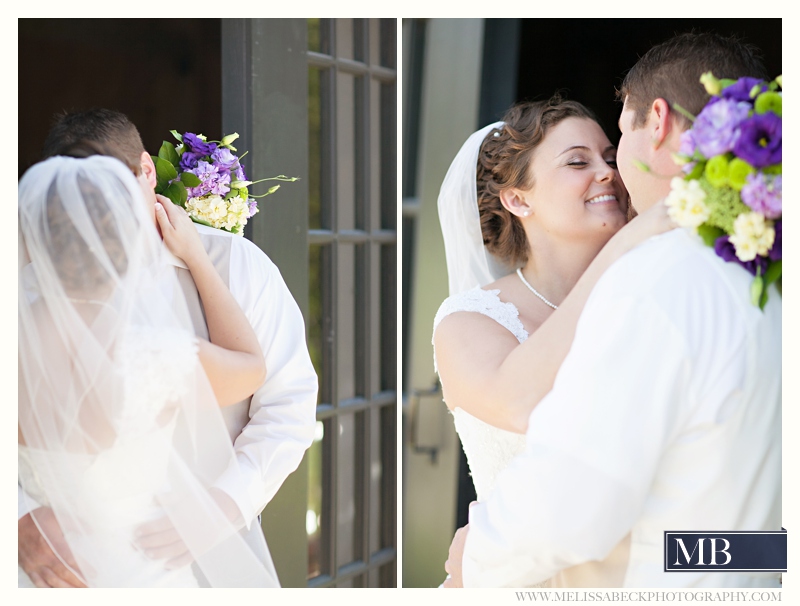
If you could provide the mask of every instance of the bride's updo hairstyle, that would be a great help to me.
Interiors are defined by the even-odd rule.
[[[511,188],[527,190],[534,186],[534,180],[529,168],[533,152],[544,139],[550,129],[565,119],[571,117],[586,118],[598,122],[595,113],[576,101],[564,100],[557,94],[547,101],[525,102],[517,104],[508,110],[503,119],[505,125],[490,132],[482,143],[478,158],[476,180],[478,205],[484,244],[490,252],[512,266],[523,264],[528,260],[529,247],[525,231],[520,220],[503,206],[499,196],[501,191]]]

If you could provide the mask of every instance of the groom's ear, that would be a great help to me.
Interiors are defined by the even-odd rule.
[[[501,191],[499,195],[501,203],[506,210],[515,215],[521,217],[530,215],[532,211],[530,206],[525,200],[521,192],[514,188],[510,188]]]
[[[658,149],[665,141],[673,128],[671,112],[668,102],[662,98],[658,98],[653,101],[648,119],[648,125],[651,129],[652,142],[654,149]]]
[[[148,152],[143,151],[140,157],[140,161],[141,171],[151,188],[155,188],[157,184],[157,180],[156,169],[152,158]]]

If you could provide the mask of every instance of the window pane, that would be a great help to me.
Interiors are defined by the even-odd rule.
[[[337,265],[337,307],[336,314],[337,322],[335,338],[337,375],[336,379],[337,401],[353,398],[357,395],[356,376],[356,346],[355,329],[357,308],[355,304],[355,294],[356,286],[355,273],[356,255],[355,246],[351,244],[339,243],[337,249],[338,256]]]
[[[323,227],[322,214],[322,107],[321,70],[311,67],[308,74],[308,124],[309,138],[308,161],[309,215],[309,229],[319,229]]]
[[[336,472],[338,476],[337,485],[336,561],[337,569],[353,561],[355,556],[355,548],[354,541],[356,517],[356,501],[355,497],[356,483],[356,428],[355,417],[352,413],[338,416],[338,452]]]

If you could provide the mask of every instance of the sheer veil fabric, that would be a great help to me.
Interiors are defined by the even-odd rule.
[[[197,345],[187,308],[173,268],[163,259],[165,253],[137,182],[127,167],[113,158],[97,156],[84,159],[55,157],[34,166],[20,179],[19,192],[19,480],[26,493],[37,503],[51,507],[77,565],[76,574],[92,587],[168,586],[279,587],[272,561],[260,561],[239,534],[240,527],[230,523],[212,496],[214,483],[223,472],[238,467],[219,407],[197,356]],[[175,571],[166,570],[164,561],[147,558],[134,544],[135,533],[142,523],[167,516],[196,563]],[[42,530],[36,508],[30,513]]]
[[[477,199],[476,170],[480,148],[486,136],[494,130],[502,128],[505,122],[499,121],[486,126],[471,135],[464,143],[451,164],[441,186],[438,201],[439,218],[444,240],[450,296],[491,283],[514,270],[484,248]]]

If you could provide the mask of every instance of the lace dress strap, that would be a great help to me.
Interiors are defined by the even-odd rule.
[[[499,297],[500,290],[486,290],[479,288],[474,288],[448,298],[442,303],[435,317],[433,329],[434,333],[440,322],[447,316],[456,312],[464,311],[480,313],[494,320],[512,333],[521,343],[527,339],[528,334],[519,318],[519,312],[513,303],[501,301]]]
[[[447,298],[441,305],[434,319],[433,330],[434,334],[440,322],[447,316],[453,313],[463,311],[480,313],[492,319],[512,333],[520,343],[524,342],[529,336],[519,318],[519,311],[513,303],[501,301],[499,297],[500,290],[487,290],[477,287]],[[434,364],[436,368],[436,357],[434,352]]]

